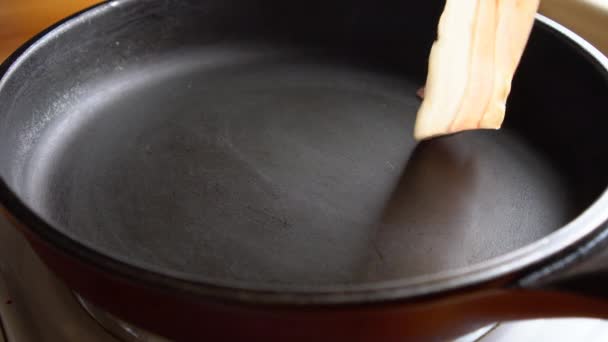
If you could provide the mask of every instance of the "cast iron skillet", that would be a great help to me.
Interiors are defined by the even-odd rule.
[[[118,0],[101,5],[73,17],[37,37],[4,64],[0,84],[0,199],[7,215],[21,228],[43,259],[78,293],[122,318],[177,340],[208,338],[334,339],[369,340],[446,336],[497,320],[582,314],[600,317],[608,311],[607,305],[586,295],[607,295],[604,257],[586,258],[604,251],[608,213],[608,157],[604,135],[608,120],[605,103],[608,86],[608,62],[597,50],[559,25],[539,15],[513,86],[505,127],[499,131],[468,132],[417,144],[412,138],[412,128],[419,101],[414,93],[425,81],[427,58],[444,1],[358,1]]]

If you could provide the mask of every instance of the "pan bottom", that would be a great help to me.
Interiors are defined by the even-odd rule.
[[[276,49],[247,50],[237,47],[183,51],[163,57],[161,61],[122,67],[87,90],[49,124],[30,160],[26,196],[40,214],[73,238],[116,258],[159,272],[212,283],[262,287],[280,284],[298,287],[348,285],[387,281],[462,267],[508,252],[540,239],[562,225],[575,215],[563,177],[548,161],[510,130],[470,132],[418,144],[411,138],[418,101],[415,94],[419,84],[397,73],[374,71],[361,65],[340,63],[299,52]]]

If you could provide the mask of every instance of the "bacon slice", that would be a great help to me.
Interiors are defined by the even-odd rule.
[[[438,26],[438,37],[432,47],[429,59],[429,68],[424,94],[424,99],[417,115],[414,136],[418,140],[474,129],[500,129],[504,119],[507,99],[509,95],[513,78],[527,43],[539,5],[540,0],[447,0]]]

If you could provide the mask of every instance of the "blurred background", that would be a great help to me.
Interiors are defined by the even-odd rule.
[[[51,24],[70,14],[102,1],[96,0],[0,0],[0,60],[4,59],[21,44],[35,34]]]
[[[70,14],[102,1],[99,0],[0,0],[0,60],[4,59],[23,42],[52,23]],[[542,0],[540,12],[565,25],[584,37],[608,55],[608,0]]]

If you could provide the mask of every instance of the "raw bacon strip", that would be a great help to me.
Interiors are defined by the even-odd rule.
[[[474,129],[499,129],[504,119],[507,99],[511,89],[512,80],[528,40],[540,0],[447,0],[439,23],[438,37],[432,48],[429,60],[429,69],[424,94],[424,99],[417,115],[414,135],[417,140]]]

